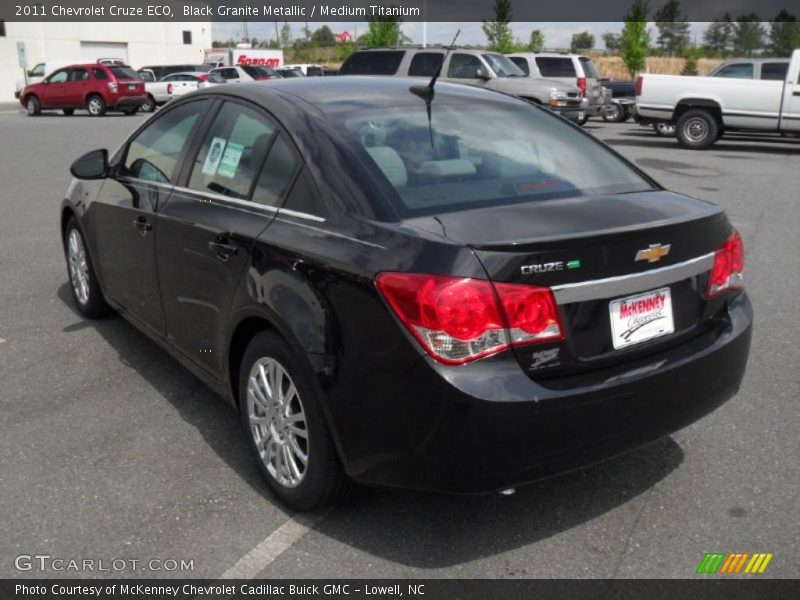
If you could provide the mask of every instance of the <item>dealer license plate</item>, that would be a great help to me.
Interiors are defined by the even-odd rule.
[[[128,84],[128,86],[127,86],[129,90],[134,90],[138,87],[137,86],[136,84]]]
[[[609,307],[613,347],[617,349],[625,348],[636,344],[674,332],[674,322],[670,288],[661,289],[611,301]]]

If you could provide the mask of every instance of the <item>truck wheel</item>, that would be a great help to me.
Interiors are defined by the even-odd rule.
[[[152,95],[148,94],[146,102],[140,106],[141,112],[154,112],[156,107],[156,102]]]
[[[622,122],[625,118],[625,111],[620,105],[616,104],[612,104],[603,112],[602,117],[605,122]]]
[[[653,124],[653,129],[656,134],[663,137],[670,137],[675,135],[675,126],[672,124],[663,122]]]
[[[715,118],[707,110],[695,109],[686,112],[680,116],[677,123],[676,134],[680,145],[686,148],[700,150],[707,149],[716,142],[719,131],[719,126]]]
[[[87,104],[86,106],[88,111],[91,116],[101,116],[105,114],[106,110],[106,104],[102,97],[95,94],[90,96],[87,100]]]
[[[39,101],[36,96],[31,95],[27,99],[26,104],[27,112],[28,116],[36,116],[40,115],[41,111],[41,106]]]

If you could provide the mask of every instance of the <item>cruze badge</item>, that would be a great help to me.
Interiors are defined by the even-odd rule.
[[[549,262],[536,264],[526,265],[521,266],[521,273],[524,275],[529,275],[555,271],[561,271],[565,269],[577,269],[581,267],[581,260],[571,260],[566,262],[562,261]]]
[[[655,244],[650,244],[648,248],[637,251],[635,261],[640,261],[645,260],[650,263],[653,263],[658,261],[665,256],[669,254],[671,247],[670,243],[663,245],[659,243]]]

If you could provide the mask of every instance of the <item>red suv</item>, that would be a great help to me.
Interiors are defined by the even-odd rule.
[[[73,65],[59,69],[39,83],[26,86],[20,96],[20,103],[26,107],[29,116],[36,116],[44,109],[61,109],[65,115],[72,115],[75,109],[85,109],[93,116],[101,116],[108,110],[122,111],[126,114],[134,114],[147,100],[143,78],[130,67],[123,65],[110,65],[94,63]]]

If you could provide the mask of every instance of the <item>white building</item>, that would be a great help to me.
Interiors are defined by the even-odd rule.
[[[16,83],[25,77],[19,65],[17,54],[17,41],[24,41],[29,69],[40,62],[58,60],[92,61],[100,57],[110,57],[121,58],[136,69],[149,64],[199,64],[203,62],[203,51],[212,45],[211,22],[136,22],[130,23],[104,22],[0,22],[0,102],[13,101]]]

